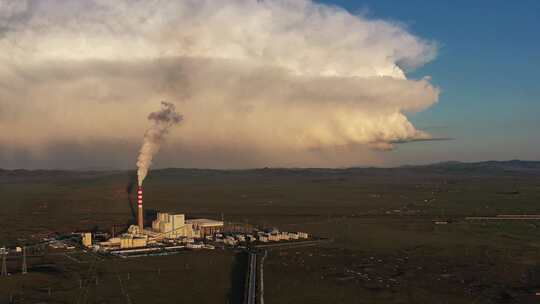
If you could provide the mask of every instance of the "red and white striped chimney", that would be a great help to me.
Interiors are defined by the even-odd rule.
[[[138,212],[138,224],[141,234],[143,231],[144,226],[143,209],[143,191],[141,186],[139,186],[137,192]]]

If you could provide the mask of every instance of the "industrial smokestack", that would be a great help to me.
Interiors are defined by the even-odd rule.
[[[143,191],[141,186],[139,186],[137,192],[138,212],[138,216],[137,218],[139,229],[141,233],[143,232],[144,224],[143,205]]]
[[[147,174],[152,161],[153,157],[159,150],[164,137],[172,126],[179,123],[183,119],[182,115],[178,114],[174,104],[162,101],[162,109],[159,111],[150,113],[148,119],[152,121],[153,125],[145,132],[144,137],[143,144],[140,150],[137,163],[138,170],[137,173],[138,177],[137,200],[138,205],[137,220],[139,228],[142,234],[144,227],[143,202],[143,197],[142,184]]]

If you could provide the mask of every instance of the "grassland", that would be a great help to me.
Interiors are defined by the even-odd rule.
[[[145,207],[150,214],[156,210],[183,212],[190,216],[219,218],[223,215],[226,221],[278,227],[284,230],[299,230],[334,239],[330,243],[317,247],[272,250],[265,262],[265,302],[271,303],[538,303],[533,293],[540,290],[540,230],[538,221],[465,221],[465,216],[490,216],[500,214],[540,214],[540,167],[539,163],[508,162],[469,164],[446,163],[432,166],[389,169],[364,168],[336,170],[324,169],[267,169],[234,171],[170,169],[152,171],[145,184]],[[132,172],[0,171],[0,191],[2,195],[0,219],[0,244],[13,245],[31,242],[47,234],[94,229],[110,229],[112,225],[125,225],[133,220],[127,189],[133,178]],[[99,263],[104,284],[94,285],[88,294],[89,303],[127,303],[119,287],[119,275],[133,303],[157,303],[155,297],[177,303],[197,298],[197,303],[239,303],[242,280],[242,257],[232,252],[218,251],[204,254],[188,253],[171,257],[156,257],[126,261],[108,260]],[[79,278],[84,276],[87,264],[80,265],[59,256],[50,256],[51,261],[30,261],[30,274],[25,276],[18,274],[15,260],[9,265],[14,275],[0,285],[0,294],[6,295],[27,286],[27,296],[44,297],[51,303],[72,303],[79,290]],[[55,264],[54,272],[32,270],[32,265]],[[448,225],[434,225],[433,219],[450,220]],[[48,288],[52,286],[53,294],[49,297]]]

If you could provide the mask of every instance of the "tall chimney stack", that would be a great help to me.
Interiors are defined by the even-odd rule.
[[[143,187],[139,186],[137,191],[138,213],[138,217],[137,217],[139,229],[142,234],[144,226],[143,209],[143,193],[142,188]]]

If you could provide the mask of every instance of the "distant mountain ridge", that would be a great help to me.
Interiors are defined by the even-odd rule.
[[[540,168],[540,161],[533,161],[523,160],[513,159],[515,160],[497,161],[492,160],[486,161],[472,162],[450,161],[441,162],[430,164],[431,166],[446,165],[489,165],[506,166],[521,167]]]
[[[540,174],[540,161],[516,160],[508,160],[506,161],[491,161],[471,162],[449,161],[435,163],[423,165],[407,165],[395,167],[361,167],[339,168],[266,168],[240,169],[208,169],[186,168],[171,168],[153,169],[152,172],[164,174],[166,175],[177,172],[205,173],[218,172],[272,172],[277,173],[281,172],[296,173],[296,174],[322,172],[356,172],[363,171],[367,172],[382,171],[402,171],[444,173],[482,173],[486,174],[493,173],[508,173],[517,174],[521,173]],[[134,172],[135,168],[132,170],[54,170],[38,169],[34,170],[20,169],[0,169],[0,177],[60,177],[83,176],[92,177],[107,174]]]
[[[445,172],[449,173],[454,172],[471,173],[475,172],[492,173],[498,172],[517,173],[540,173],[540,161],[512,160],[506,161],[492,161],[470,162],[449,161],[430,164],[426,165],[407,166],[403,166],[399,168],[426,170],[429,170],[437,172]]]
[[[519,169],[540,169],[540,161],[514,160],[510,160],[506,161],[491,161],[471,162],[449,161],[430,164],[424,166],[437,167],[464,167],[487,168],[494,168]],[[421,166],[415,166],[418,167],[423,167]]]

